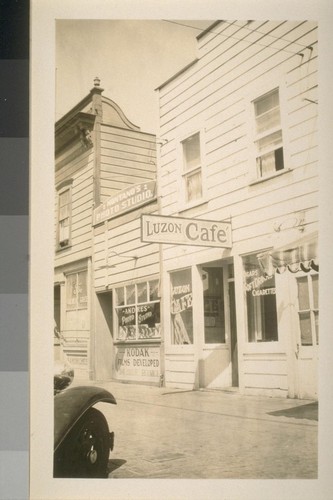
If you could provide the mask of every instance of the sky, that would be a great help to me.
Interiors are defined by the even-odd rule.
[[[158,94],[155,89],[194,59],[197,54],[197,36],[213,22],[212,20],[183,21],[157,20],[56,20],[56,121],[88,94],[93,85],[94,77],[100,77],[103,94],[117,103],[131,122],[140,127],[143,132],[158,133]]]

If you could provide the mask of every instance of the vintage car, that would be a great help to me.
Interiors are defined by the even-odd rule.
[[[114,432],[110,432],[106,418],[94,405],[101,402],[116,404],[116,400],[112,394],[103,388],[92,386],[85,386],[67,387],[72,383],[74,376],[74,370],[65,362],[57,362],[55,365],[54,382],[54,477],[108,478],[108,465],[109,455],[114,445]]]

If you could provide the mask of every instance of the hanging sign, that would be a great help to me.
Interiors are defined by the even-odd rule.
[[[210,221],[198,219],[190,219],[186,218],[161,216],[146,214],[141,215],[141,240],[144,242],[190,245],[214,247],[232,248],[231,235],[231,222],[225,222]]]
[[[95,209],[93,215],[93,225],[103,222],[133,210],[155,199],[156,197],[156,181],[150,181],[134,185],[119,192],[116,196],[111,197]]]

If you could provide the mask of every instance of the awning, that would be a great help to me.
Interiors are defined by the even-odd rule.
[[[257,256],[260,265],[263,271],[266,275],[272,275],[275,271],[280,274],[288,269],[290,272],[295,273],[300,271],[307,272],[311,270],[319,271],[318,246],[318,233],[314,232],[304,236],[301,238],[282,247],[276,248],[269,251],[258,254]]]

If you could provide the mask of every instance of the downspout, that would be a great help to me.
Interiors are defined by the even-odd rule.
[[[101,95],[104,89],[100,88],[100,80],[96,77],[94,80],[94,87],[90,90],[92,105],[92,113],[96,116],[94,125],[93,142],[93,199],[92,212],[101,202],[101,180],[100,176],[101,162],[101,134],[102,112],[102,99]],[[96,379],[96,352],[98,348],[96,344],[96,311],[97,303],[95,289],[94,241],[93,213],[92,215],[91,240],[91,260],[88,261],[90,298],[90,368],[89,373],[91,381]]]

